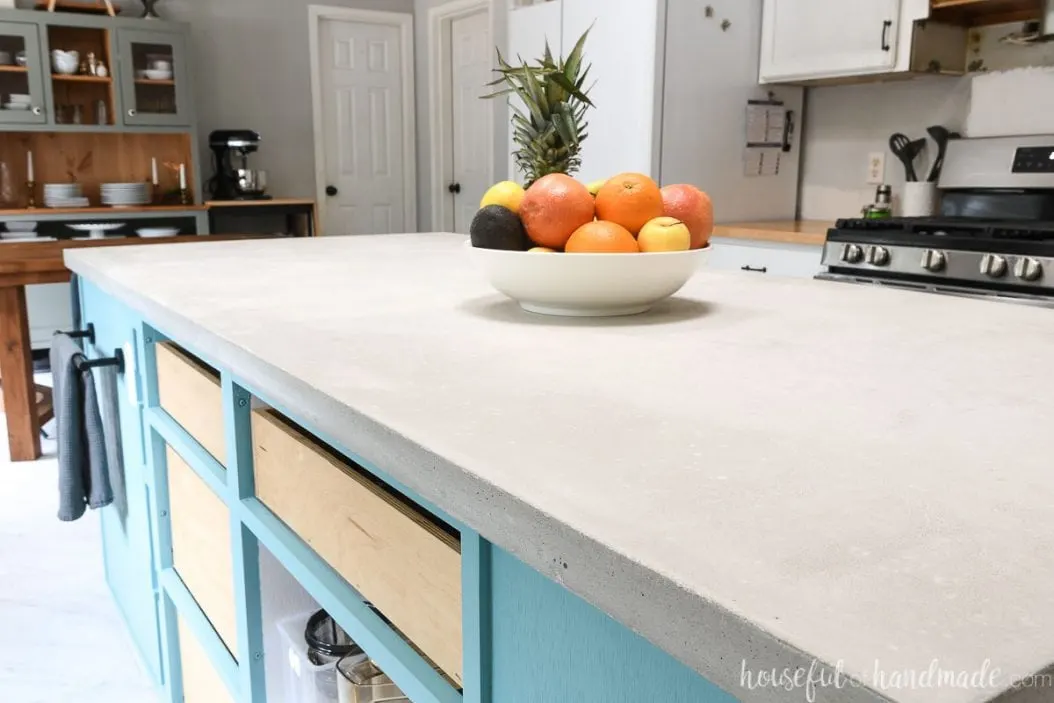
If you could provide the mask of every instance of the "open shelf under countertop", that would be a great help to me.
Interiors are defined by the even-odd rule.
[[[202,205],[161,205],[157,206],[132,207],[124,208],[102,207],[72,208],[54,208],[40,207],[33,209],[14,209],[0,210],[0,217],[7,216],[41,215],[64,215],[69,214],[82,215],[94,215],[101,214],[118,217],[124,214],[156,212],[160,215],[175,212],[200,211],[207,209]]]
[[[817,220],[784,220],[782,221],[765,221],[729,223],[716,225],[712,236],[717,237],[809,245],[821,245],[825,243],[828,230],[834,226],[834,222]]]

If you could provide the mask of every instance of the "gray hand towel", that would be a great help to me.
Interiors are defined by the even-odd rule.
[[[59,479],[59,520],[72,521],[82,516],[87,505],[95,509],[109,505],[113,499],[107,468],[105,438],[92,371],[81,366],[86,359],[74,341],[65,334],[57,333],[53,339],[50,355],[53,378],[53,399],[57,424]]]

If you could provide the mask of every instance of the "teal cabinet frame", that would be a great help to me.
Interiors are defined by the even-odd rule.
[[[120,114],[122,123],[131,126],[189,126],[193,119],[189,86],[189,67],[185,37],[183,33],[145,29],[118,29],[116,33],[117,53],[120,58],[119,85],[122,107]],[[172,50],[176,109],[175,113],[159,113],[151,112],[137,101],[136,76],[133,58],[135,44],[149,44],[170,46]]]
[[[420,496],[323,432],[315,436],[460,533],[462,556],[463,689],[456,689],[369,607],[355,590],[255,496],[250,414],[254,397],[312,431],[294,409],[271,398],[181,340],[172,340],[220,370],[228,465],[223,467],[160,407],[158,400],[155,349],[169,337],[121,307],[108,306],[106,295],[88,283],[82,286],[84,320],[95,324],[107,346],[125,337],[140,340],[137,351],[141,407],[128,410],[140,427],[145,457],[145,490],[139,494],[150,517],[150,548],[134,553],[154,576],[153,609],[140,615],[147,624],[126,613],[130,628],[155,632],[160,672],[157,679],[167,703],[183,703],[183,693],[176,618],[181,618],[200,643],[232,697],[237,703],[266,703],[265,667],[287,665],[281,653],[265,653],[261,601],[259,546],[265,546],[317,602],[358,642],[414,703],[545,703],[565,700],[580,703],[735,703],[736,699],[571,592],[516,559]],[[239,651],[230,653],[173,567],[165,445],[171,446],[229,507]],[[122,545],[106,542],[108,564]],[[111,587],[119,597],[128,587],[111,579]]]

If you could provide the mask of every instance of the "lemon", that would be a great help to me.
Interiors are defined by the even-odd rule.
[[[503,181],[491,187],[485,194],[482,199],[480,206],[481,209],[490,205],[498,205],[506,208],[515,213],[519,212],[520,205],[524,197],[525,192],[522,186],[512,181]]]
[[[597,180],[599,181],[594,181],[587,185],[587,189],[594,197],[598,194],[600,190],[607,182],[607,180]]]
[[[554,249],[546,247],[534,247],[530,249],[529,248],[528,253],[555,253]]]

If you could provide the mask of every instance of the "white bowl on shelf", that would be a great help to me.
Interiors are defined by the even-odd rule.
[[[0,51],[0,65],[12,65],[12,57],[9,51]]]
[[[172,79],[173,75],[172,70],[150,69],[144,71],[146,79],[159,81]]]
[[[9,110],[21,111],[25,111],[30,109],[30,105],[25,103],[5,103],[3,106],[4,109]]]
[[[31,95],[25,94],[13,93],[9,95],[9,99],[11,103],[22,104],[30,105],[31,101]]]
[[[157,228],[145,228],[139,229],[135,232],[142,238],[152,238],[171,237],[178,236],[181,231],[177,228],[169,228],[159,227]]]
[[[65,51],[56,49],[51,52],[52,66],[55,73],[62,75],[73,75],[78,71],[80,57],[78,51]]]
[[[467,242],[470,254],[493,287],[518,303],[526,311],[548,315],[579,317],[604,317],[640,314],[679,291],[709,258],[712,247],[682,252],[593,254],[537,253],[476,248]]]
[[[6,230],[11,233],[24,233],[35,232],[38,224],[37,222],[27,221],[10,221],[5,223]]]

